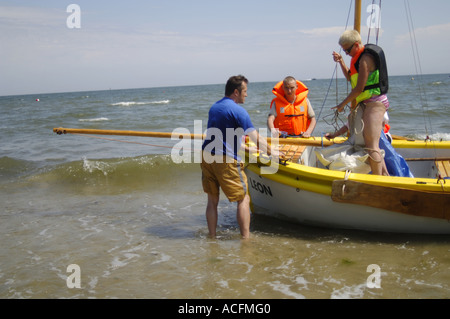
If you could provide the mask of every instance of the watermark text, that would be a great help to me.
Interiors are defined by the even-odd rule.
[[[379,5],[375,4],[370,4],[367,8],[367,13],[371,13],[367,19],[367,27],[370,29],[381,29],[381,9]]]
[[[67,267],[67,272],[72,274],[67,277],[66,282],[68,288],[70,289],[77,288],[81,288],[81,269],[79,265],[75,264],[72,264]]]
[[[219,163],[233,163],[235,150],[238,150],[243,157],[244,154],[247,138],[258,136],[263,137],[268,135],[268,130],[264,128],[259,129],[257,134],[246,132],[241,128],[227,128],[224,135],[220,129],[212,127],[207,129],[203,134],[202,129],[202,120],[194,120],[194,132],[192,135],[190,130],[186,128],[177,128],[172,131],[171,139],[178,142],[172,147],[171,154],[172,161],[177,164],[184,163],[201,163],[203,161],[209,164],[214,162]],[[271,156],[264,154],[262,154],[261,149],[258,157],[254,151],[249,152],[248,163],[257,163],[261,164],[261,174],[273,174],[277,172],[279,167],[279,161]],[[276,149],[279,141],[278,138],[272,138],[269,148]],[[205,136],[205,140],[209,141],[202,151],[203,142],[200,136]],[[253,141],[256,145],[259,141]],[[192,149],[194,151],[192,157]]]
[[[77,4],[70,4],[69,6],[68,4],[66,11],[67,13],[71,13],[67,18],[66,22],[67,28],[72,29],[76,28],[77,29],[81,28],[81,9],[79,5]]]
[[[381,288],[381,267],[375,264],[372,264],[367,267],[367,272],[373,273],[367,278],[367,287],[370,288]]]

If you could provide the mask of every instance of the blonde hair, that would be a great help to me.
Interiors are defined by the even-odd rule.
[[[346,30],[341,36],[339,40],[339,45],[343,46],[346,45],[351,45],[357,42],[361,44],[362,42],[361,37],[358,31],[354,30]]]

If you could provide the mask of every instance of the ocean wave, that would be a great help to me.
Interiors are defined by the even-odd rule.
[[[5,156],[0,157],[0,180],[8,180],[15,177],[24,175],[31,170],[35,168],[32,162],[24,160],[16,159]]]
[[[83,158],[78,161],[60,164],[56,166],[46,167],[38,172],[34,172],[27,178],[27,182],[54,187],[60,190],[66,189],[71,192],[91,193],[106,193],[110,194],[125,193],[136,191],[148,190],[153,192],[158,191],[165,193],[173,191],[180,187],[189,190],[192,182],[202,185],[199,175],[201,165],[195,164],[177,164],[173,162],[170,155],[145,155],[136,157],[104,159],[93,159]]]
[[[130,106],[141,105],[160,104],[166,104],[170,103],[170,100],[162,100],[160,101],[149,101],[139,102],[129,101],[119,102],[111,104],[113,106]]]
[[[450,133],[436,133],[428,135],[428,137],[433,141],[449,141],[450,139]],[[427,138],[427,135],[423,134],[417,134],[413,136],[418,140],[424,140]]]
[[[345,285],[339,289],[334,289],[332,293],[330,298],[333,299],[360,299],[364,297],[365,293],[367,290],[367,286],[364,284],[361,284],[357,285],[349,286]]]
[[[101,117],[100,118],[84,119],[79,119],[80,122],[94,122],[105,121],[109,121],[109,118]]]

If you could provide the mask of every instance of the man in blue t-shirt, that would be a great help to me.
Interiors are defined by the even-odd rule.
[[[278,151],[269,149],[266,139],[260,136],[254,127],[246,110],[237,104],[243,104],[247,95],[248,80],[242,75],[230,77],[226,85],[224,98],[214,104],[209,111],[206,137],[202,147],[203,153],[201,166],[202,172],[202,185],[204,190],[208,195],[208,201],[206,211],[206,217],[210,236],[215,239],[218,216],[217,210],[219,199],[220,187],[231,203],[237,201],[237,219],[242,237],[247,239],[250,234],[250,215],[247,177],[244,171],[244,166],[238,153],[241,146],[242,136],[247,135],[257,144],[262,151],[278,156]]]

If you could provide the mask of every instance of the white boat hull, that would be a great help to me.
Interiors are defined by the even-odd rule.
[[[446,220],[433,218],[407,215],[376,208],[352,204],[334,202],[329,196],[296,188],[272,181],[251,171],[247,171],[253,212],[303,224],[325,227],[347,229],[354,229],[372,231],[403,233],[444,234],[450,234],[450,222]]]

